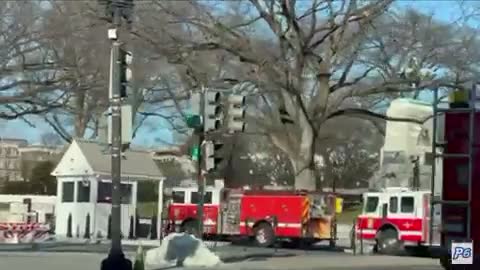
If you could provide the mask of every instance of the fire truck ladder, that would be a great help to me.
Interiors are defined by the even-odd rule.
[[[449,205],[467,209],[466,239],[471,241],[471,219],[472,213],[471,209],[472,191],[473,165],[474,149],[475,115],[476,111],[475,104],[477,100],[476,93],[477,84],[474,82],[468,100],[468,107],[462,108],[439,108],[438,106],[441,102],[442,97],[439,98],[439,89],[434,89],[433,112],[433,117],[432,152],[433,160],[432,164],[431,185],[430,216],[429,241],[430,246],[432,245],[433,237],[434,209],[434,205]],[[439,196],[435,195],[436,162],[438,158],[444,159],[449,158],[462,158],[468,160],[468,171],[467,179],[468,200],[444,200]],[[438,116],[446,113],[469,113],[468,149],[468,153],[444,153],[444,151],[438,151],[439,149],[444,147],[447,143],[443,137],[443,141],[437,141]]]

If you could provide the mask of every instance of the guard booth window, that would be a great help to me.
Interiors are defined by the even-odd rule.
[[[389,203],[389,212],[392,213],[397,213],[398,211],[398,197],[394,196],[396,197],[391,197]]]
[[[211,204],[212,202],[212,192],[210,191],[206,191],[204,197],[204,204]],[[200,197],[198,192],[192,192],[191,195],[191,203],[195,204],[199,203],[199,201]]]
[[[172,193],[172,199],[173,203],[185,203],[185,192],[183,191],[175,191],[173,192]]]
[[[111,203],[112,201],[111,194],[112,196],[112,184],[109,182],[99,182],[98,184],[97,201],[99,203]],[[122,182],[120,189],[121,200],[121,204],[131,204],[132,186],[131,184],[123,184]]]
[[[90,200],[90,182],[79,181],[78,183],[77,181],[77,187],[78,191],[77,196],[77,202],[89,202]]]
[[[74,182],[64,182],[62,185],[62,202],[73,202],[74,200]]]
[[[121,203],[124,204],[131,204],[132,198],[132,185],[130,184],[121,184]]]
[[[413,213],[414,211],[414,198],[412,197],[402,197],[401,200],[401,212],[404,213]]]

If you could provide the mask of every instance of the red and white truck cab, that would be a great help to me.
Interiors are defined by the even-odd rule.
[[[404,247],[418,247],[429,243],[430,197],[430,191],[414,191],[407,188],[388,188],[380,192],[368,192],[363,195],[363,199],[364,205],[362,213],[358,216],[355,228],[357,239],[375,244],[375,249],[380,253],[393,254],[399,251]]]
[[[198,228],[197,221],[196,221],[198,205],[200,198],[198,191],[198,187],[195,184],[190,186],[181,186],[172,188],[172,197],[168,207],[168,223],[167,231],[186,231],[192,233]],[[204,225],[205,233],[210,234],[216,233],[217,231],[218,216],[221,197],[223,189],[221,186],[207,186],[205,190],[204,203]]]

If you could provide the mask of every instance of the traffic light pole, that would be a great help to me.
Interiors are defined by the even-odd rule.
[[[198,181],[198,187],[199,201],[197,207],[197,212],[198,228],[198,236],[200,239],[203,235],[204,228],[203,219],[203,211],[204,205],[205,183],[205,176],[203,172],[202,165],[202,159],[205,157],[201,154],[201,150],[200,153],[200,157],[198,163],[197,175]],[[203,132],[202,132],[198,134],[199,142],[200,146],[204,140],[205,137]]]
[[[110,94],[110,100],[112,115],[112,136],[111,159],[112,200],[111,217],[112,215],[111,230],[111,248],[108,257],[102,261],[101,270],[132,270],[132,262],[126,258],[123,253],[121,243],[121,197],[120,193],[121,181],[121,151],[122,147],[121,106],[121,102],[120,61],[120,56],[121,44],[118,40],[118,35],[117,31],[121,24],[121,12],[120,7],[113,5],[113,19],[114,29],[109,29],[109,37],[112,41],[111,55]],[[114,4],[117,4],[114,0]]]
[[[198,161],[197,162],[197,174],[199,201],[197,207],[198,233],[198,238],[203,238],[204,225],[203,222],[204,197],[205,189],[205,179],[202,166],[202,162],[205,158],[201,150],[205,137],[205,131],[204,127],[205,119],[205,88],[202,87],[199,102],[200,102],[199,106],[201,113],[202,118],[203,116],[201,127],[196,130],[198,141],[198,147],[200,148]]]
[[[122,146],[121,133],[121,106],[120,89],[118,64],[117,62],[119,58],[120,42],[114,41],[112,45],[112,62],[113,66],[112,73],[112,95],[111,99],[112,121],[112,137],[111,160],[112,196],[112,208],[111,212],[112,218],[112,226],[111,231],[112,235],[111,252],[122,254],[121,241],[121,204],[120,200],[121,174],[121,150]]]
[[[225,122],[225,112],[223,112],[225,105],[220,92],[202,87],[200,94],[192,95],[192,106],[199,104],[198,109],[194,110],[196,114],[201,116],[201,125],[196,125],[193,117],[187,118],[187,124],[190,127],[195,127],[195,133],[197,140],[198,146],[195,150],[199,149],[197,156],[197,172],[198,192],[199,198],[197,208],[197,217],[198,223],[197,236],[203,236],[204,228],[203,220],[204,212],[204,198],[207,172],[218,169],[222,159],[216,152],[221,149],[222,143],[214,142],[205,140],[210,131],[220,131]],[[227,102],[229,106],[227,112],[228,118],[226,126],[230,132],[243,132],[245,128],[244,118],[245,116],[245,96],[241,95],[230,95]],[[223,121],[219,120],[223,117]]]

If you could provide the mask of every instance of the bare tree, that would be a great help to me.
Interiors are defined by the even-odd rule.
[[[266,1],[252,0],[247,2],[237,3],[234,11],[217,6],[210,2],[188,1],[176,2],[154,1],[147,6],[155,12],[156,34],[167,39],[151,39],[153,28],[148,35],[145,29],[136,31],[138,36],[150,42],[171,63],[188,71],[181,74],[192,75],[188,78],[182,77],[182,82],[199,81],[199,77],[207,82],[213,76],[204,74],[208,67],[216,64],[212,61],[196,67],[193,60],[214,55],[221,55],[229,67],[241,67],[239,72],[225,72],[219,77],[230,82],[242,82],[247,81],[256,86],[259,101],[254,112],[258,131],[268,134],[275,145],[287,154],[294,169],[296,189],[315,189],[314,161],[315,143],[326,121],[340,115],[364,115],[368,118],[382,116],[362,109],[341,107],[344,102],[349,99],[442,87],[458,87],[463,82],[470,80],[472,71],[461,70],[462,78],[457,80],[447,73],[439,73],[433,76],[403,76],[403,65],[394,65],[402,51],[389,51],[384,58],[371,60],[373,56],[381,56],[385,46],[374,43],[376,35],[389,41],[386,46],[395,40],[395,36],[411,35],[420,41],[413,45],[425,59],[424,65],[441,62],[450,51],[451,44],[444,45],[432,40],[428,46],[421,43],[428,40],[427,31],[433,29],[439,32],[446,28],[430,19],[420,34],[412,32],[416,25],[406,23],[403,32],[394,33],[376,32],[379,25],[391,20],[391,26],[401,23],[403,19],[392,20],[393,13],[386,13],[393,0],[358,2],[354,0],[336,2],[319,0],[310,2],[290,0]],[[237,16],[239,8],[245,11],[243,16]],[[438,45],[433,52],[431,45]]]
[[[65,79],[65,84],[58,90],[71,96],[68,104],[43,116],[45,120],[65,141],[70,142],[73,137],[86,137],[97,138],[106,133],[106,113],[108,105],[109,42],[105,35],[109,24],[99,15],[101,8],[94,2],[70,1],[49,1],[50,5],[45,14],[42,23],[42,30],[45,37],[43,47],[49,50],[52,56],[59,64],[59,71]],[[141,127],[148,123],[147,118],[159,117],[169,122],[173,130],[184,131],[182,124],[177,121],[182,118],[177,112],[182,112],[185,105],[176,100],[186,100],[187,94],[176,94],[176,83],[171,71],[162,70],[162,62],[150,53],[144,42],[138,42],[122,28],[122,40],[126,41],[127,49],[133,52],[134,56],[133,70],[134,74],[133,82],[130,84],[127,102],[133,106],[134,137]],[[158,127],[151,124],[150,129],[154,130]]]
[[[90,130],[94,138],[97,134],[99,117],[107,109],[108,85],[108,72],[109,46],[104,34],[107,28],[105,24],[90,18],[88,14],[86,2],[67,2],[49,1],[50,5],[45,13],[42,23],[42,31],[46,39],[42,45],[48,50],[59,66],[58,71],[65,79],[65,83],[59,91],[70,94],[71,98],[65,106],[44,116],[45,121],[66,141],[71,141],[72,137],[84,137]]]
[[[369,180],[379,165],[379,155],[380,149],[383,144],[383,136],[371,123],[359,121],[357,119],[346,116],[336,118],[332,121],[326,122],[322,133],[317,141],[317,155],[319,155],[318,168],[321,179],[319,180],[323,186],[331,187],[334,185],[338,188],[355,188],[360,186],[364,187],[368,186]],[[335,130],[329,133],[328,130]]]
[[[50,56],[48,51],[42,45],[45,37],[38,27],[42,19],[43,8],[37,2],[23,1],[12,1],[3,3],[0,9],[0,48],[0,73],[2,77],[0,84],[0,118],[8,120],[19,118],[25,120],[28,124],[33,125],[25,116],[35,114],[43,114],[53,109],[62,107],[68,99],[68,94],[55,92],[60,87],[65,83],[64,78],[56,73],[58,65]]]

